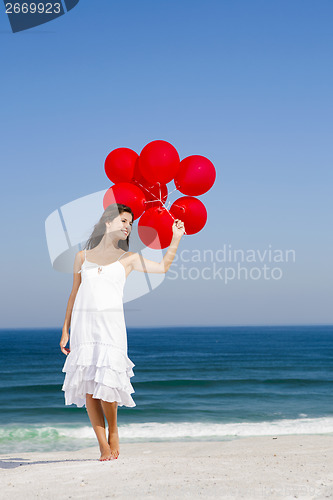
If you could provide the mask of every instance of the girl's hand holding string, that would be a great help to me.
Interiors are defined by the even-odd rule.
[[[184,224],[181,220],[177,219],[175,219],[173,224],[172,226],[173,236],[178,238],[180,239],[183,235],[185,233],[185,229]]]

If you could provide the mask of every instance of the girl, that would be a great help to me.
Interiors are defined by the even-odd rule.
[[[100,461],[117,459],[119,454],[119,441],[117,423],[117,405],[131,407],[136,406],[130,394],[134,391],[129,378],[135,375],[131,369],[135,366],[127,356],[127,336],[123,308],[123,290],[127,276],[133,270],[151,273],[166,273],[174,258],[181,238],[185,231],[183,222],[176,218],[172,227],[173,235],[171,243],[161,262],[148,260],[137,253],[129,252],[129,239],[134,218],[132,210],[126,205],[114,203],[107,207],[88,240],[83,251],[77,253],[74,261],[73,284],[67,307],[60,345],[61,351],[67,355],[63,370],[66,374],[62,389],[65,393],[65,405],[76,404],[79,408],[85,405],[99,444],[101,454]],[[108,423],[108,439],[106,436],[104,415]],[[70,350],[66,347],[70,337]]]

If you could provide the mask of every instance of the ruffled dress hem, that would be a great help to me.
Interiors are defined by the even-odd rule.
[[[99,342],[89,342],[73,346],[71,344],[71,352],[68,354],[62,371],[66,373],[65,379],[62,389],[65,393],[65,405],[69,405],[74,404],[79,407],[86,406],[86,394],[92,394],[93,398],[109,402],[117,402],[119,406],[123,406],[132,407],[137,406],[130,395],[135,392],[129,378],[135,376],[132,369],[135,365],[127,356],[125,352],[116,346],[108,344],[102,344]]]

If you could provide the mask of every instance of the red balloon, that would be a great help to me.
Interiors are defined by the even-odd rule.
[[[180,162],[180,167],[175,177],[175,185],[178,190],[185,195],[196,196],[206,193],[214,184],[216,176],[215,168],[212,162],[205,157],[198,155],[193,155],[185,158]]]
[[[158,206],[162,207],[166,201],[168,194],[168,190],[166,185],[157,183],[155,184],[150,184],[141,177],[140,181],[132,181],[144,192],[146,199],[146,210],[152,207]]]
[[[145,196],[141,189],[133,184],[124,182],[115,184],[108,189],[104,196],[103,200],[103,204],[104,210],[112,203],[117,203],[124,204],[128,206],[132,209],[134,215],[134,219],[139,218],[146,208],[145,203],[146,203]]]
[[[194,197],[185,196],[176,200],[171,206],[169,210],[175,219],[179,219],[184,222],[185,230],[186,234],[194,234],[198,232],[205,226],[207,219],[207,213],[206,209],[204,205],[201,201]]]
[[[131,182],[136,183],[139,181],[142,183],[143,183],[147,182],[145,178],[142,175],[139,166],[140,157],[138,156],[135,162],[134,170],[133,172],[133,176]]]
[[[107,176],[113,183],[124,182],[130,182],[132,179],[135,165],[136,161],[139,156],[136,152],[128,148],[117,148],[109,153],[105,161],[105,171]]]
[[[159,207],[154,207],[147,209],[140,218],[138,225],[138,233],[141,240],[147,247],[154,249],[162,249],[168,247],[170,244],[173,236],[172,227],[174,220],[167,209]]]
[[[174,178],[179,168],[180,160],[177,150],[168,142],[161,140],[157,140],[149,143],[144,147],[140,154],[139,165],[140,172],[147,181],[154,184],[158,182],[162,184],[166,184]]]

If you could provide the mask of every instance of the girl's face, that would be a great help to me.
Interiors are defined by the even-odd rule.
[[[106,225],[107,227],[106,232],[119,233],[119,238],[124,240],[128,237],[131,232],[132,228],[132,223],[133,223],[131,214],[127,212],[123,212],[110,222],[107,222]],[[118,238],[118,233],[117,236]]]

